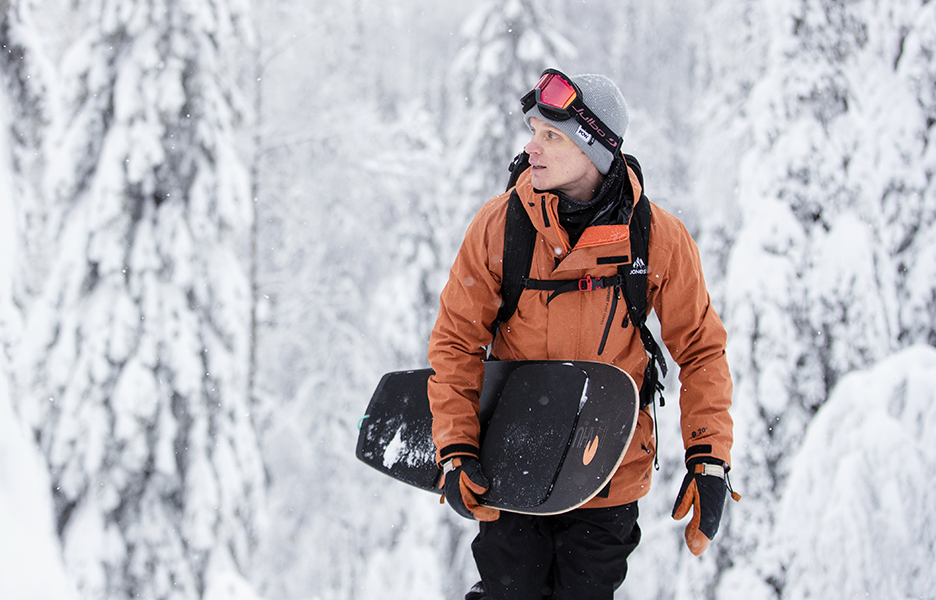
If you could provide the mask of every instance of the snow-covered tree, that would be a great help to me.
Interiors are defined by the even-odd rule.
[[[31,252],[29,241],[39,242],[42,221],[41,198],[38,193],[42,174],[42,136],[46,122],[45,110],[46,82],[43,53],[30,18],[31,8],[22,2],[0,2],[0,481],[0,588],[0,597],[36,600],[48,598],[73,599],[76,595],[66,576],[54,527],[55,522],[48,471],[45,463],[18,416],[13,395],[8,352],[13,352],[22,331],[21,305],[28,301],[30,282],[39,280],[42,269],[36,258],[41,252]],[[32,259],[33,269],[27,269],[27,257]]]
[[[689,7],[678,0],[521,0],[460,4],[402,0],[252,0],[249,17],[244,1],[0,0],[0,488],[1,510],[24,518],[0,518],[0,596],[18,597],[33,562],[45,565],[39,597],[125,597],[252,598],[246,578],[271,598],[331,600],[380,597],[461,598],[475,576],[467,542],[475,527],[425,495],[360,466],[353,456],[357,422],[381,373],[423,365],[439,292],[470,216],[507,181],[506,165],[527,140],[518,101],[544,67],[608,74],[621,86],[632,115],[624,146],[643,163],[649,196],[685,220],[699,243],[713,302],[728,325],[736,420],[732,483],[745,498],[728,506],[719,535],[702,559],[690,556],[669,510],[682,475],[677,411],[659,410],[661,471],[640,510],[644,537],[618,598],[770,599],[866,593],[884,598],[926,595],[931,525],[926,473],[931,472],[929,388],[936,333],[936,143],[936,3],[920,0],[709,0]],[[247,276],[249,225],[256,226],[253,290]],[[265,481],[273,519],[259,527]],[[867,565],[885,565],[886,576],[868,578]]]
[[[931,441],[936,433],[936,348],[921,343],[897,352],[865,370],[854,371],[844,376],[811,422],[801,447],[790,456],[791,474],[776,512],[775,534],[772,541],[783,557],[783,598],[901,598],[928,597],[936,585],[932,548],[936,545],[936,517],[931,510],[934,494],[929,482],[936,476],[936,452]]]
[[[874,132],[881,143],[880,151],[865,151],[864,172],[872,193],[878,200],[888,230],[885,240],[895,266],[898,297],[897,335],[901,347],[922,342],[936,347],[936,261],[931,260],[936,246],[936,57],[936,7],[930,2],[910,2],[878,7],[872,22],[889,52],[879,66],[886,78],[884,86],[868,84],[869,105],[879,120]],[[900,93],[898,105],[892,104],[886,87],[893,84]]]
[[[196,3],[90,1],[76,4],[71,23],[79,29],[60,66],[64,97],[54,146],[47,149],[56,228],[50,270],[39,299],[29,307],[23,340],[16,353],[20,409],[48,462],[66,567],[82,597],[197,598],[231,588],[230,578],[247,571],[256,540],[264,495],[264,475],[246,389],[249,295],[243,262],[250,201],[247,170],[239,152],[237,136],[245,108],[238,90],[238,49],[252,42],[245,6],[237,2]]]
[[[453,196],[450,209],[452,221],[463,229],[481,203],[503,190],[508,176],[507,166],[528,140],[520,108],[520,97],[531,88],[544,68],[564,68],[563,62],[575,56],[575,50],[540,4],[527,0],[509,0],[505,2],[486,1],[475,8],[462,26],[461,35],[464,44],[454,59],[447,84],[448,100],[445,118],[447,173]],[[462,237],[456,234],[453,248],[457,249]]]
[[[26,304],[45,274],[48,257],[46,200],[43,193],[43,180],[46,169],[47,124],[50,118],[50,103],[55,94],[55,78],[35,21],[37,9],[33,2],[25,0],[0,1],[0,91],[5,99],[4,108],[8,113],[0,134],[8,142],[3,185],[8,186],[10,236],[3,241],[16,251],[8,257],[11,291],[19,305]],[[12,344],[14,333],[8,329],[7,335],[0,331],[0,339]],[[14,327],[8,319],[5,328]]]
[[[409,59],[426,61],[427,55],[398,32],[419,25],[419,10],[405,11],[406,6],[352,1],[315,2],[298,11],[293,3],[270,2],[262,23],[265,91],[259,202],[261,254],[260,297],[270,302],[259,353],[262,392],[274,407],[263,442],[271,479],[271,534],[261,551],[269,572],[260,578],[263,591],[273,597],[368,598],[378,591],[407,596],[418,579],[426,592],[412,592],[412,597],[437,597],[435,548],[443,538],[432,533],[439,511],[427,511],[420,527],[406,527],[414,504],[426,507],[436,500],[430,496],[415,498],[389,479],[369,472],[354,456],[358,422],[381,373],[417,360],[423,343],[409,324],[422,317],[408,301],[419,294],[418,280],[397,291],[384,284],[384,279],[405,269],[403,258],[420,221],[413,219],[414,206],[430,202],[442,154],[436,125],[428,118],[423,91],[433,83],[412,70]],[[428,560],[413,563],[407,557],[417,552]],[[298,63],[306,69],[304,78],[295,77]],[[431,61],[427,73],[444,65]]]
[[[434,120],[418,103],[410,103],[400,116],[388,155],[381,157],[380,163],[398,169],[397,177],[405,173],[409,181],[408,190],[386,210],[392,246],[392,270],[384,278],[374,313],[381,322],[380,331],[408,331],[407,337],[383,333],[380,338],[396,349],[396,356],[413,366],[425,364],[427,340],[438,310],[438,296],[471,217],[484,201],[502,191],[509,175],[508,164],[525,143],[519,99],[546,66],[557,66],[557,58],[572,54],[568,43],[553,29],[540,6],[524,0],[505,2],[485,2],[473,8],[461,27],[459,39],[461,46],[448,69],[444,84],[437,81],[437,87],[444,92],[444,102]],[[428,95],[422,106],[429,106]]]
[[[740,217],[740,229],[723,228],[729,236],[726,272],[721,291],[726,297],[729,353],[735,381],[735,483],[746,499],[729,510],[730,519],[719,547],[719,567],[709,575],[714,597],[731,597],[729,590],[742,584],[750,598],[785,597],[784,559],[769,543],[776,523],[772,516],[791,476],[793,450],[803,441],[813,417],[845,374],[872,365],[908,342],[927,340],[932,324],[933,266],[918,257],[933,255],[933,216],[932,151],[926,142],[932,136],[933,6],[927,3],[812,1],[770,3],[744,13],[756,16],[756,37],[748,33],[741,41],[742,55],[758,58],[748,73],[764,72],[740,87],[737,120],[722,138],[736,142],[737,167],[727,174],[728,182],[736,181],[737,192],[730,195]],[[729,3],[718,3],[714,15],[726,10]],[[725,70],[725,63],[713,62],[712,71]],[[861,566],[843,564],[844,573]]]

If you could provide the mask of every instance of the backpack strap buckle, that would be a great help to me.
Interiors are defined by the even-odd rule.
[[[587,276],[578,281],[578,291],[591,291],[595,288],[596,284],[596,280],[589,275],[585,275]],[[600,284],[597,286],[600,287]]]

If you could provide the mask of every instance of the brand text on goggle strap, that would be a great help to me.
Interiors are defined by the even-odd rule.
[[[613,147],[618,147],[618,140],[613,136],[603,130],[599,125],[595,118],[585,115],[585,109],[579,107],[573,106],[569,108],[576,113],[580,121],[590,126],[598,137],[604,140]]]

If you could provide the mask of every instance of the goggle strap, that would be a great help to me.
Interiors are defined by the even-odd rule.
[[[574,103],[567,109],[572,112],[576,120],[583,129],[602,144],[608,150],[613,153],[619,152],[622,139],[618,136],[607,126],[582,102]]]

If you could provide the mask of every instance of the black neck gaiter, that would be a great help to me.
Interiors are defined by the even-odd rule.
[[[588,202],[579,202],[561,192],[555,192],[559,198],[558,213],[560,223],[569,235],[570,244],[573,248],[587,227],[597,225],[623,224],[628,222],[634,202],[633,190],[627,172],[626,163],[621,155],[617,155],[613,161],[608,173],[603,180],[602,185],[595,197]]]

